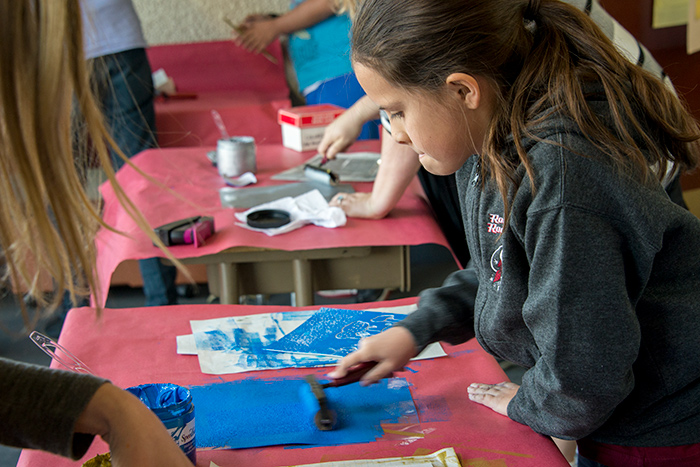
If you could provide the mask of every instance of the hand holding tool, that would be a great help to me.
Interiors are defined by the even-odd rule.
[[[306,390],[306,386],[302,388],[302,399],[314,412],[314,422],[317,428],[323,431],[328,431],[333,429],[336,421],[335,413],[330,409],[324,389],[332,387],[338,387],[357,382],[368,372],[377,365],[378,362],[364,362],[350,368],[346,376],[332,380],[327,383],[322,384],[317,381],[314,375],[306,375],[305,380],[311,389],[310,396]]]

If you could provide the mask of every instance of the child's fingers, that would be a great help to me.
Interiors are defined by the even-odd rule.
[[[343,377],[347,375],[349,368],[365,361],[359,353],[360,352],[353,352],[339,361],[338,364],[333,371],[329,372],[327,376],[334,379],[338,379]]]
[[[326,156],[330,159],[334,159],[339,152],[341,152],[348,147],[348,145],[343,138],[335,139],[326,152]]]
[[[368,372],[361,378],[360,383],[363,386],[371,385],[377,382],[381,379],[387,377],[391,377],[395,369],[393,363],[385,360],[377,364],[373,369]]]

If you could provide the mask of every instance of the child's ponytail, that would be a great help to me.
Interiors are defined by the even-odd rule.
[[[558,0],[364,0],[357,13],[352,32],[353,60],[373,69],[388,81],[411,91],[439,93],[449,75],[456,71],[486,78],[497,91],[498,105],[484,145],[482,171],[496,181],[505,200],[509,188],[518,183],[516,171],[520,163],[531,173],[530,163],[522,143],[522,137],[536,138],[537,121],[550,108],[576,122],[584,134],[626,172],[643,180],[663,176],[668,163],[673,162],[680,169],[695,169],[700,157],[700,131],[697,123],[675,96],[660,80],[627,60],[584,12]],[[592,110],[587,101],[592,88],[609,104],[611,124]],[[510,135],[515,135],[516,154],[504,154]]]
[[[530,132],[536,115],[552,107],[574,120],[588,138],[613,158],[618,166],[643,178],[653,175],[662,178],[670,161],[680,169],[690,170],[697,166],[700,153],[698,124],[680,104],[676,96],[656,77],[630,62],[619,53],[611,42],[585,14],[562,2],[550,0],[530,0],[525,2],[523,13],[524,28],[533,34],[532,48],[511,88],[505,92],[506,100],[510,97],[510,116],[506,126],[510,133],[535,137]],[[601,120],[586,103],[586,84],[599,83],[610,110],[612,126]],[[519,159],[529,166],[519,138],[515,138]],[[501,149],[496,139],[491,149]]]

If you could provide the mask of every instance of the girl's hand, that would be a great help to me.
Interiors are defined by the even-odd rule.
[[[109,383],[105,383],[97,391],[76,423],[75,432],[99,435],[110,445],[112,462],[115,467],[135,466],[139,465],[157,467],[194,467],[166,430],[160,419],[135,396]]]
[[[256,16],[248,17],[240,27],[240,32],[234,32],[234,42],[238,45],[243,47],[250,52],[259,53],[263,51],[278,37],[279,33],[276,24],[275,19],[268,16],[262,16],[258,15]]]
[[[469,399],[490,408],[501,415],[507,416],[507,406],[516,394],[520,386],[511,382],[502,382],[497,384],[489,384],[473,383],[466,389],[469,395]]]
[[[335,379],[345,377],[348,369],[360,363],[374,361],[379,362],[376,366],[362,377],[360,381],[361,386],[375,383],[381,378],[389,376],[392,372],[401,370],[417,352],[413,336],[405,327],[395,326],[377,335],[365,338],[360,343],[358,350],[343,358],[338,365],[328,376]]]
[[[360,134],[365,121],[357,118],[356,113],[349,109],[344,112],[328,125],[324,132],[323,137],[317,149],[319,153],[329,159],[334,159],[338,153],[343,151],[356,141]]]
[[[362,192],[360,193],[340,193],[334,196],[329,203],[330,206],[336,206],[341,208],[347,216],[361,218],[378,219],[382,217],[384,213],[377,212],[373,209],[372,194]]]

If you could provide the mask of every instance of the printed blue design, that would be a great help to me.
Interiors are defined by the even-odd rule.
[[[377,334],[389,328],[403,319],[406,315],[372,311],[322,308],[294,330],[270,345],[266,346],[264,350],[273,351],[325,355],[343,357],[356,350],[360,339]]]
[[[297,367],[311,367],[326,366],[335,363],[337,359],[319,355],[299,355],[287,353],[268,351],[266,347],[281,338],[296,327],[304,323],[314,313],[311,309],[298,312],[274,313],[255,316],[232,317],[227,319],[213,320],[216,324],[203,325],[201,330],[193,333],[200,359],[206,358],[220,365],[225,371],[234,373],[243,371]]]

